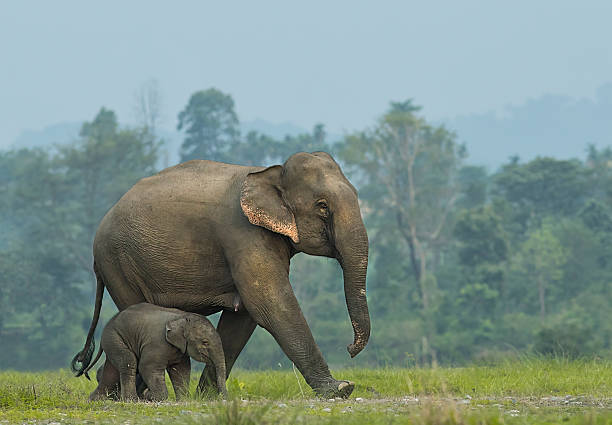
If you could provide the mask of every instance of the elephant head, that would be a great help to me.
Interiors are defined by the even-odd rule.
[[[250,223],[285,236],[295,251],[315,255],[336,258],[343,269],[345,297],[354,332],[354,343],[348,346],[349,354],[354,358],[367,344],[370,333],[370,323],[366,295],[366,275],[368,260],[368,239],[361,215],[356,190],[343,174],[339,166],[329,154],[322,152],[293,154],[282,166],[276,165],[247,175],[242,187],[240,202],[243,211]]]
[[[167,342],[179,349],[182,353],[186,353],[193,359],[214,367],[216,372],[218,390],[226,400],[227,392],[225,384],[226,376],[226,370],[225,359],[221,340],[212,323],[204,317],[194,314],[185,314],[184,316],[166,322],[166,331],[165,335]]]

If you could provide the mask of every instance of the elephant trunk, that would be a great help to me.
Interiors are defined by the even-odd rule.
[[[347,306],[354,332],[354,342],[347,347],[350,356],[354,357],[366,347],[370,334],[370,320],[366,295],[366,278],[368,259],[368,237],[358,207],[353,212],[345,215],[341,214],[334,220],[334,234],[337,258],[343,270],[344,278],[344,289]]]
[[[218,391],[222,394],[224,399],[227,399],[226,378],[226,367],[225,358],[220,339],[219,340],[217,346],[209,348],[209,353],[210,359],[215,369],[216,376],[216,380]]]

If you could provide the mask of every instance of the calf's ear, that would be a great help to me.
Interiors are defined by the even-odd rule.
[[[185,334],[186,318],[182,317],[183,318],[173,319],[166,322],[166,328],[165,335],[166,341],[180,350],[184,354],[187,348],[187,340]]]

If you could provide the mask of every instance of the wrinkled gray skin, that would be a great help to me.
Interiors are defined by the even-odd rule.
[[[141,303],[129,307],[113,317],[104,328],[101,339],[101,349],[96,359],[98,359],[102,351],[106,354],[106,361],[102,370],[102,374],[97,376],[99,385],[90,395],[90,401],[115,397],[120,390],[122,400],[138,400],[136,381],[136,374],[139,373],[147,388],[139,396],[153,401],[166,400],[168,395],[165,379],[165,371],[167,371],[178,399],[188,396],[190,373],[190,357],[215,368],[218,376],[225,376],[225,363],[221,341],[211,322],[203,316],[171,308],[165,308],[146,303]],[[217,381],[217,388],[226,398],[225,378]]]
[[[368,239],[359,208],[357,193],[330,155],[322,152],[293,154],[284,164],[266,168],[240,166],[200,160],[189,161],[142,180],[126,193],[101,221],[94,243],[94,270],[98,279],[95,312],[85,348],[74,359],[86,367],[91,356],[91,343],[99,315],[104,285],[120,310],[142,301],[207,315],[224,309],[217,329],[222,341],[228,373],[257,324],[269,331],[312,388],[320,395],[346,397],[352,392],[354,384],[333,378],[304,318],[289,281],[289,263],[293,255],[299,252],[338,259],[344,273],[344,291],[355,340],[347,349],[353,357],[366,346],[370,333],[370,322],[366,297],[366,274],[368,259]],[[199,391],[215,387],[215,369],[207,366],[200,380]],[[236,290],[246,309],[237,312],[231,307]]]

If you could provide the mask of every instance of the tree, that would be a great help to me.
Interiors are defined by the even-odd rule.
[[[516,258],[518,268],[523,271],[523,275],[528,279],[537,285],[540,316],[541,321],[544,321],[547,313],[547,288],[551,285],[559,281],[563,278],[563,271],[562,267],[566,260],[567,254],[566,250],[552,232],[550,224],[544,223],[543,225],[530,233],[528,239],[521,245],[520,253]]]
[[[52,151],[40,149],[24,149],[0,154],[0,192],[4,195],[0,204],[0,226],[3,230],[3,237],[0,243],[0,275],[3,279],[0,291],[0,332],[3,348],[0,352],[0,364],[16,368],[44,368],[57,367],[65,363],[73,351],[80,345],[91,314],[87,300],[93,289],[91,246],[96,228],[106,211],[137,181],[155,171],[157,145],[143,129],[120,129],[115,113],[103,107],[92,121],[84,123],[78,140],[66,145],[59,145]],[[40,346],[45,346],[45,356],[40,356]]]
[[[56,167],[63,173],[62,193],[69,195],[75,204],[73,208],[63,208],[66,224],[80,223],[81,227],[72,227],[71,231],[65,230],[66,239],[72,234],[72,252],[85,270],[91,270],[91,250],[83,251],[82,247],[92,242],[98,224],[106,212],[123,194],[132,185],[141,178],[150,175],[154,172],[159,144],[152,139],[147,129],[120,129],[115,113],[102,107],[93,121],[84,123],[81,129],[80,138],[76,143],[58,146],[58,154],[55,159]]]
[[[494,341],[496,320],[501,317],[502,309],[498,307],[505,296],[504,289],[506,264],[509,254],[509,246],[506,234],[502,226],[501,217],[497,215],[491,206],[485,206],[464,211],[460,213],[455,225],[453,234],[458,240],[457,252],[460,268],[460,286],[453,291],[447,294],[446,301],[449,305],[448,310],[453,312],[452,326],[447,331],[447,338],[452,338],[454,347],[460,347],[465,352],[473,353],[476,349]]]
[[[157,80],[152,79],[143,83],[135,93],[134,98],[134,110],[138,124],[144,130],[155,138],[158,125],[161,118],[162,104],[162,95]]]
[[[185,130],[186,136],[181,147],[181,162],[193,159],[205,159],[221,161],[228,161],[227,153],[239,140],[240,135],[238,118],[234,110],[234,102],[231,96],[213,88],[196,92],[191,96],[187,105],[178,115],[178,130]]]
[[[459,170],[458,181],[460,186],[461,196],[456,204],[457,208],[476,208],[484,205],[487,200],[488,191],[489,177],[485,168],[481,166],[466,165]]]
[[[226,157],[231,158],[231,162],[238,163],[243,165],[258,166],[272,165],[275,158],[274,152],[278,143],[278,141],[269,136],[253,131],[249,131],[244,139],[233,145]]]
[[[327,143],[327,134],[324,125],[319,123],[315,125],[310,133],[304,133],[293,136],[287,135],[283,140],[278,142],[275,146],[271,154],[280,161],[283,161],[296,152],[330,151],[331,145]]]
[[[515,216],[526,231],[530,219],[546,216],[556,216],[576,213],[589,196],[590,188],[588,174],[582,164],[577,160],[561,160],[544,157],[539,157],[525,164],[520,164],[517,159],[502,167],[501,171],[494,176],[494,196],[507,200],[516,212]]]
[[[429,355],[432,362],[436,361],[435,350],[429,347],[433,332],[431,315],[433,310],[432,298],[435,287],[435,276],[429,272],[428,261],[436,262],[436,257],[445,244],[444,240],[448,233],[449,216],[458,198],[457,174],[465,152],[464,148],[456,143],[455,135],[441,126],[433,127],[417,114],[420,109],[409,100],[404,102],[394,102],[373,131],[359,133],[347,137],[340,149],[341,158],[357,170],[366,187],[365,193],[366,209],[372,204],[372,214],[384,214],[395,223],[395,230],[409,247],[409,259],[414,277],[418,284],[423,313],[427,329],[423,341],[423,351]]]
[[[609,205],[612,205],[612,147],[607,147],[599,150],[593,145],[589,145],[587,149],[587,156],[586,165],[591,173],[590,178],[594,198]]]
[[[458,218],[454,228],[454,235],[460,243],[458,250],[459,261],[464,267],[473,268],[485,263],[494,264],[499,264],[506,260],[509,248],[505,233],[502,226],[501,219],[490,206],[487,206],[463,211]]]
[[[290,156],[297,152],[304,152],[327,151],[331,150],[332,146],[327,143],[325,129],[322,124],[316,124],[311,133],[304,133],[293,136],[289,134],[280,140],[252,131],[247,134],[245,139],[234,145],[227,155],[231,161],[245,165],[270,165],[282,163]]]

